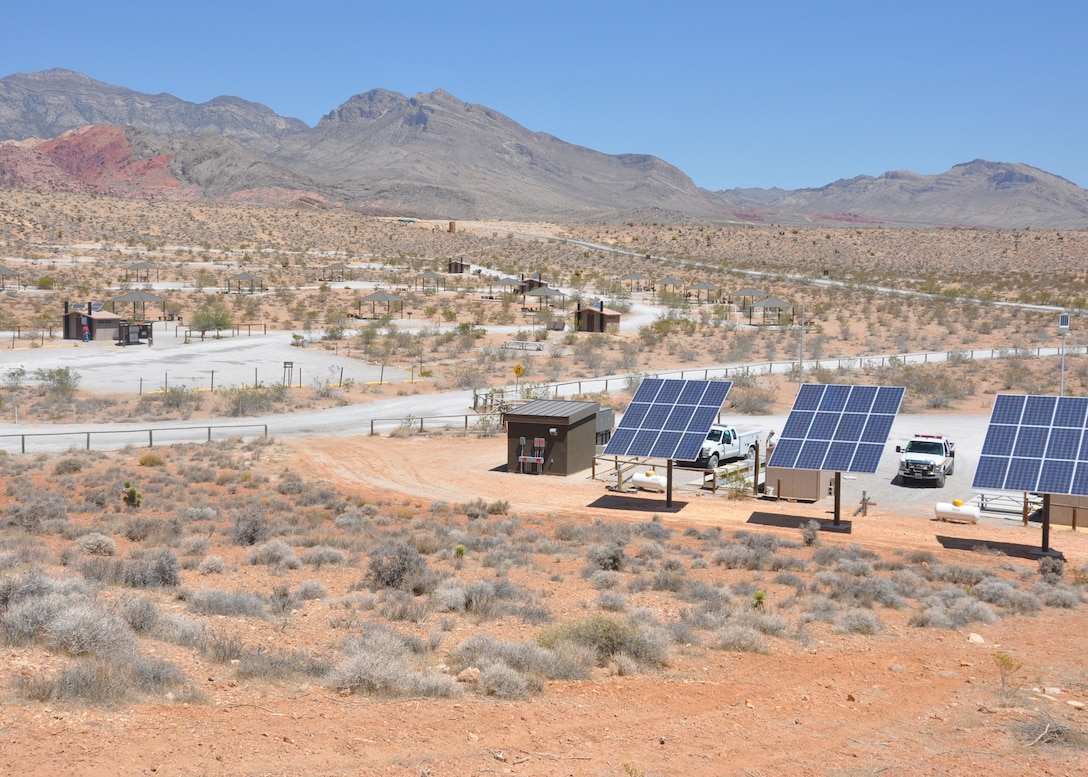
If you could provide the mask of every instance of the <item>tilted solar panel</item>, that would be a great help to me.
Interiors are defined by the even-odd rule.
[[[801,386],[790,414],[768,464],[775,467],[845,472],[875,472],[905,391],[903,387],[854,386],[846,385],[806,384]]]
[[[710,428],[714,422],[733,383],[726,381],[706,381],[646,378],[640,385],[605,449],[604,454],[687,461],[695,460]]]
[[[1025,491],[1029,492],[1088,496],[1088,398],[1039,395],[1003,395],[996,396],[973,485],[977,489]]]

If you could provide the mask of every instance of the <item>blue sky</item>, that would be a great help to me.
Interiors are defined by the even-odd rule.
[[[607,153],[646,153],[676,165],[702,187],[818,187],[842,178],[902,169],[931,175],[976,158],[1029,164],[1088,187],[1088,4],[1078,0],[942,0],[687,2],[517,2],[409,3],[167,0],[163,2],[41,0],[4,9],[0,76],[62,67],[141,92],[170,94],[196,103],[227,94],[258,102],[312,125],[352,96],[378,87],[410,95],[442,89],[462,100],[487,106],[534,130]]]

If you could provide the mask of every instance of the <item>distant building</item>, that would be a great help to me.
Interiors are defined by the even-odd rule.
[[[64,306],[63,327],[63,339],[76,340],[82,340],[84,326],[88,328],[88,339],[100,341],[113,341],[118,339],[122,317],[114,313],[102,309],[101,303],[78,303],[71,306],[66,302]]]
[[[619,312],[604,307],[603,300],[593,305],[583,308],[580,303],[575,313],[576,318],[575,325],[576,331],[587,332],[605,332],[609,326],[619,327],[621,315]]]

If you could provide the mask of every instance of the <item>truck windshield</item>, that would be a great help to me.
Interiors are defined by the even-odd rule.
[[[939,442],[923,441],[910,441],[906,448],[906,452],[911,453],[916,453],[932,455],[943,455],[944,451],[943,444]]]
[[[711,442],[717,442],[721,440],[722,432],[721,430],[712,429],[709,432],[706,439]]]

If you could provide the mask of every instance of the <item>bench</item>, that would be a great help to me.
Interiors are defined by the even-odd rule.
[[[503,347],[518,350],[544,350],[544,344],[535,342],[530,340],[503,340]]]

